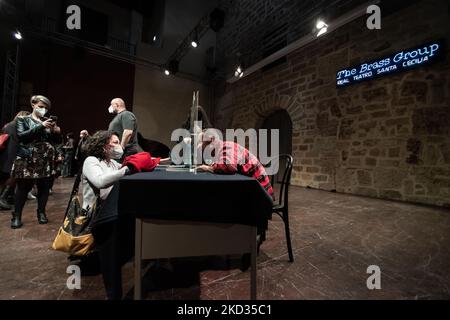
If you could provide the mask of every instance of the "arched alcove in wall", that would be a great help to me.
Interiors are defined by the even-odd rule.
[[[262,122],[261,129],[268,129],[268,154],[272,155],[273,153],[271,142],[271,130],[275,129],[279,130],[279,154],[288,154],[292,155],[292,122],[291,118],[289,114],[286,110],[282,109],[278,109],[269,114]],[[284,167],[285,163],[280,161],[280,168]],[[277,180],[281,179],[281,176],[277,176]]]
[[[275,129],[279,129],[279,154],[292,154],[292,121],[290,116],[288,112],[283,109],[279,109],[269,114],[262,122],[261,129],[268,129],[268,135],[270,138],[270,130]],[[269,141],[269,151],[270,149],[270,139]]]

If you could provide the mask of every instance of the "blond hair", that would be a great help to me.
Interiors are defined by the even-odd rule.
[[[48,108],[51,108],[51,101],[46,97],[42,95],[35,95],[31,97],[30,102],[31,106],[32,106],[37,103],[40,102],[44,103]]]

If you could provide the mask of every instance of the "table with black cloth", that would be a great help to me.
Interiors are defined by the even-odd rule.
[[[173,172],[158,169],[152,172],[134,174],[120,179],[119,206],[119,213],[147,219],[200,221],[226,223],[237,223],[247,225],[252,225],[265,230],[271,213],[272,201],[270,197],[256,179],[237,174],[233,175],[221,175],[202,172],[195,174],[187,172]]]
[[[192,226],[208,224],[215,226],[248,226],[253,228],[255,232],[265,230],[271,214],[272,200],[257,180],[239,174],[231,175],[222,175],[203,172],[196,173],[167,171],[163,168],[158,167],[153,172],[139,173],[122,178],[113,188],[108,198],[103,204],[102,209],[99,213],[96,220],[97,225],[120,219],[136,218],[136,230],[141,230],[143,222],[148,221],[157,224],[153,225],[179,226],[179,222]],[[173,232],[180,229],[166,229],[162,232]],[[231,240],[235,234],[226,234]],[[136,238],[143,235],[136,231]],[[161,240],[161,246],[169,239]],[[252,272],[257,269],[252,264]],[[234,231],[229,228],[229,233],[241,231]],[[217,232],[217,228],[213,233],[213,237]],[[219,227],[218,234],[223,230]],[[257,294],[252,292],[253,297]]]

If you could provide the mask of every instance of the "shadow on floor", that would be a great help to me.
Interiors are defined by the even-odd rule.
[[[142,281],[142,293],[144,298],[151,299],[154,294],[160,294],[165,291],[169,298],[174,299],[201,300],[200,277],[200,273],[204,271],[226,271],[236,269],[247,270],[250,262],[249,256],[245,255],[243,256],[218,256],[200,257],[178,258],[155,260],[148,262],[147,269]],[[126,293],[124,300],[132,300],[134,296],[134,287]],[[176,296],[172,289],[179,289],[184,287],[183,293]]]

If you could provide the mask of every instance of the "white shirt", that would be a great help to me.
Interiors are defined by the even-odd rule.
[[[88,207],[92,208],[98,194],[102,200],[106,199],[110,192],[114,183],[119,180],[125,175],[128,168],[126,167],[121,168],[121,164],[114,160],[107,162],[104,160],[100,160],[96,157],[90,156],[85,159],[82,172],[82,178],[81,182],[83,191],[83,208],[87,209]]]

